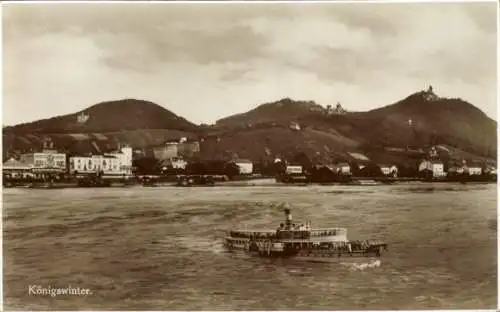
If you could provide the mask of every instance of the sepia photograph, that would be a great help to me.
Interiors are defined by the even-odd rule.
[[[355,1],[141,1],[35,2],[7,1],[2,4],[2,280],[2,311],[329,311],[482,309],[498,310],[498,178],[498,3],[494,1]]]

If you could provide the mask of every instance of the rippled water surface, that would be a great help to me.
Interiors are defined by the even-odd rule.
[[[277,187],[153,188],[37,190],[4,189],[4,303],[8,309],[94,309],[191,310],[380,309],[459,308],[496,308],[497,295],[496,232],[496,185],[441,185],[424,184],[362,187],[333,186]],[[290,205],[295,220],[312,219],[314,226],[347,226],[350,239],[378,238],[389,242],[389,252],[377,261],[369,260],[355,263],[343,261],[327,264],[299,262],[291,260],[273,260],[232,255],[223,251],[221,243],[225,230],[237,225],[258,228],[274,228],[283,220],[282,203]],[[92,293],[86,296],[43,296],[29,294],[29,285],[89,288]]]

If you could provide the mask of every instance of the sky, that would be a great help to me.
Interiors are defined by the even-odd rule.
[[[346,110],[365,111],[393,103],[432,84],[437,95],[445,97],[459,97],[475,105],[493,119],[497,119],[497,70],[496,61],[497,15],[495,2],[477,3],[258,3],[221,4],[155,3],[2,4],[3,34],[3,124],[10,125],[77,112],[99,102],[132,98],[152,101],[195,123],[214,123],[217,119],[233,114],[246,112],[264,103],[287,97],[297,100],[314,101],[323,106],[341,103]]]

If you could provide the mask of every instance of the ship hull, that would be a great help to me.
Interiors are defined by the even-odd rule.
[[[254,257],[290,259],[300,261],[324,263],[329,263],[343,261],[352,261],[368,259],[376,259],[381,257],[386,250],[383,246],[372,246],[364,250],[352,251],[350,252],[346,250],[324,250],[322,251],[305,249],[299,250],[266,251],[258,251],[260,250],[249,251],[248,248],[231,246],[226,245],[226,250],[232,253],[243,254]]]
[[[314,255],[310,256],[292,255],[285,255],[275,254],[267,255],[261,254],[254,252],[250,252],[242,250],[228,250],[229,253],[258,258],[277,259],[286,259],[291,261],[295,261],[317,263],[323,263],[358,262],[365,262],[366,260],[370,260],[381,259],[377,256],[372,254],[341,254],[340,256],[336,255],[322,256]]]

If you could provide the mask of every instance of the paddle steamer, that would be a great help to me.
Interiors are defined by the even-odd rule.
[[[289,258],[312,261],[329,262],[344,257],[358,257],[380,257],[383,253],[388,251],[388,244],[379,240],[366,240],[362,241],[356,240],[348,240],[347,235],[347,229],[343,228],[312,228],[309,221],[304,224],[297,225],[292,223],[292,217],[290,209],[285,209],[285,223],[281,223],[278,229],[274,230],[231,230],[225,239],[224,246],[230,251],[238,251],[257,256],[264,257]]]

